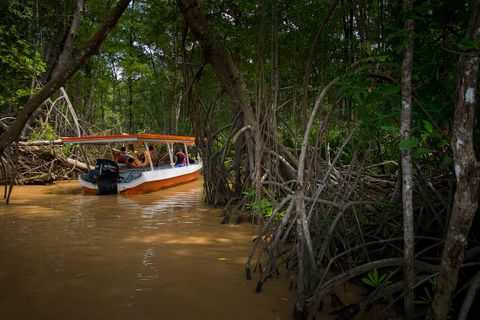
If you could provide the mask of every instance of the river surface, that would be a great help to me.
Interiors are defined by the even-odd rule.
[[[231,319],[271,319],[276,320],[289,319],[293,309],[293,291],[288,291],[289,281],[283,275],[266,283],[261,294],[254,293],[256,280],[245,280],[243,267],[256,231],[247,223],[239,225],[220,225],[221,211],[202,202],[202,179],[188,184],[143,195],[128,195],[89,196],[81,193],[77,182],[58,182],[49,186],[18,186],[14,188],[9,206],[0,201],[0,320],[19,319],[140,319]]]

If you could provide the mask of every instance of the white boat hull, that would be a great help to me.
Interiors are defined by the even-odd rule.
[[[139,194],[146,193],[170,187],[176,185],[192,181],[198,178],[202,167],[202,163],[197,163],[182,167],[177,167],[157,168],[153,171],[149,170],[144,171],[136,168],[132,169],[127,169],[120,173],[120,178],[117,184],[117,193],[130,194]],[[87,178],[86,175],[79,175],[79,182],[83,188],[84,192],[88,194],[99,194],[98,185],[93,181]]]

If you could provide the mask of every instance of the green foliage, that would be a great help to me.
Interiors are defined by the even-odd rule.
[[[418,140],[414,138],[410,139],[404,140],[402,140],[399,145],[399,149],[403,151],[403,150],[410,149],[418,145]]]
[[[428,279],[428,285],[423,288],[424,289],[423,294],[419,296],[418,300],[413,301],[416,304],[427,305],[431,305],[433,301],[434,292],[436,291],[437,283],[437,276],[433,276]]]
[[[273,215],[274,204],[269,200],[265,198],[262,198],[258,201],[256,200],[249,203],[247,207],[251,212],[252,216],[257,216],[261,213],[264,218],[269,218]],[[257,195],[255,189],[242,192],[244,196],[253,198]],[[286,211],[278,211],[275,216],[276,218],[283,217]]]
[[[0,107],[7,106],[14,106],[20,104],[23,98],[34,93],[37,90],[31,86],[32,79],[36,78],[45,70],[46,66],[42,60],[39,52],[34,50],[31,44],[21,37],[16,25],[0,25]]]
[[[30,136],[31,141],[32,140],[51,140],[49,141],[55,140],[59,138],[58,134],[55,129],[51,125],[47,123],[48,124],[39,125],[35,126],[33,131]]]
[[[435,128],[433,126],[431,122],[427,120],[423,120],[423,126],[412,129],[413,133],[416,137],[410,139],[404,140],[399,143],[399,149],[404,150],[409,148],[412,149],[411,156],[416,159],[425,158],[432,158],[434,154],[440,154],[448,147],[448,143],[444,136]],[[447,166],[451,164],[451,157],[447,154],[443,156],[442,165]]]
[[[252,210],[254,216],[261,214],[265,217],[269,217],[272,215],[273,207],[272,203],[268,199],[262,198],[261,197],[260,201],[255,201],[252,203],[250,203],[247,207]]]
[[[389,281],[386,274],[380,275],[379,274],[376,268],[375,268],[367,274],[367,277],[364,277],[360,280],[367,285],[379,291],[383,290],[388,287],[388,285],[392,283],[393,282]]]

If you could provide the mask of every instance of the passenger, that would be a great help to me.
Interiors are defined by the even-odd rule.
[[[128,154],[130,158],[129,161],[129,164],[134,163],[135,165],[135,167],[144,167],[148,165],[148,160],[145,156],[145,150],[144,152],[140,152],[136,150],[134,145],[132,144],[129,145],[130,153]],[[130,160],[131,159],[133,160],[130,161]]]
[[[134,159],[129,157],[127,161],[128,161],[127,164],[127,168],[137,168],[138,166]]]
[[[181,148],[180,147],[177,151],[177,152],[175,155],[175,167],[182,167],[187,165],[187,158],[185,154]]]
[[[129,157],[126,153],[126,149],[125,147],[121,147],[120,152],[116,159],[116,161],[117,163],[126,164],[129,158]]]

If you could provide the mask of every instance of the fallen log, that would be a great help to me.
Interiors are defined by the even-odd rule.
[[[27,146],[36,146],[63,145],[63,141],[60,139],[56,139],[58,140],[44,140],[24,141],[20,141],[12,144],[12,146],[20,146],[18,147]]]
[[[56,178],[55,175],[52,175],[48,173],[42,173],[37,175],[29,177],[17,179],[17,184],[45,184],[53,182]]]
[[[64,164],[70,167],[84,171],[86,171],[89,169],[85,163],[73,158],[70,158],[61,153],[54,152],[53,150],[46,148],[38,148],[41,146],[57,145],[61,145],[64,143],[60,140],[45,141],[43,140],[39,140],[35,141],[23,141],[18,143],[18,145],[24,152],[39,153],[46,155],[51,159],[58,159]],[[93,166],[91,166],[91,170],[95,170]]]
[[[83,171],[88,171],[88,169],[87,165],[83,162],[79,161],[75,159],[69,158],[64,156],[60,156],[59,159],[64,163],[70,166],[70,167],[74,167],[75,169],[79,169]],[[95,170],[93,166],[90,166],[91,170]]]

